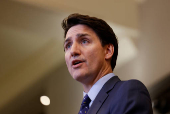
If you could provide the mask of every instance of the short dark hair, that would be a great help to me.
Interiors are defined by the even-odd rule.
[[[67,33],[70,28],[76,25],[80,24],[85,25],[89,27],[96,33],[99,38],[100,42],[101,42],[102,46],[104,46],[108,44],[112,44],[114,47],[114,53],[111,60],[111,66],[113,71],[116,65],[116,62],[118,54],[118,42],[115,34],[110,26],[103,20],[95,17],[91,17],[87,15],[83,15],[75,13],[70,15],[62,21],[62,26],[64,30],[64,38],[65,38]]]

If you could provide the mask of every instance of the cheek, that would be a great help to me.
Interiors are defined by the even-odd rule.
[[[99,49],[92,49],[86,53],[88,53],[87,58],[88,56],[89,60],[90,64],[94,63],[96,63],[92,65],[99,64],[101,60],[103,57],[103,55]]]
[[[93,67],[97,65],[98,66],[102,65],[105,59],[105,53],[102,47],[101,48],[97,47],[98,48],[93,48],[95,49],[91,50],[89,57],[90,55],[91,61],[91,62],[95,63],[93,65]]]
[[[69,58],[67,54],[65,54],[65,61],[68,68],[69,65]]]

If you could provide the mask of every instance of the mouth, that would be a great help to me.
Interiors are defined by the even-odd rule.
[[[79,66],[85,61],[81,60],[73,60],[72,63],[73,68],[81,67]]]

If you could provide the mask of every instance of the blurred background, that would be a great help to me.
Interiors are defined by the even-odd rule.
[[[143,82],[148,89],[151,96],[154,114],[168,114],[170,110],[170,30],[170,0],[87,0],[85,1],[79,0],[15,0],[11,1],[7,0],[1,0],[0,3],[0,114],[75,114],[78,112],[83,96],[83,90],[81,84],[73,80],[67,69],[64,58],[63,44],[64,38],[63,31],[61,27],[61,21],[67,16],[72,13],[80,13],[98,17],[106,20],[113,29],[118,37],[119,43],[119,54],[116,68],[113,72],[119,76],[121,80],[133,79],[137,79]],[[41,96],[47,96],[47,98]]]

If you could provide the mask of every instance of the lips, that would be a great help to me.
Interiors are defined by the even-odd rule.
[[[85,60],[73,60],[72,63],[73,68],[76,68],[81,66],[84,61]]]

